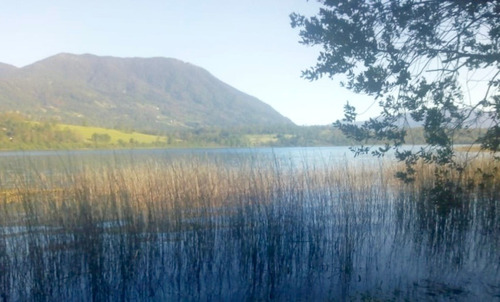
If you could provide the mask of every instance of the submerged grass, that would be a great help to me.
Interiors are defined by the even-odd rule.
[[[275,159],[250,157],[238,162],[190,158],[184,160],[110,164],[47,175],[36,171],[17,175],[14,182],[0,183],[0,292],[4,301],[29,300],[45,301],[58,300],[235,300],[307,300],[426,299],[469,299],[499,297],[500,200],[498,187],[500,180],[497,169],[478,161],[472,169],[456,174],[452,171],[436,173],[436,168],[421,166],[415,184],[403,185],[393,177],[398,166],[389,163],[367,164],[332,163],[320,165],[303,162],[299,164]],[[477,167],[490,172],[490,178],[478,178]]]

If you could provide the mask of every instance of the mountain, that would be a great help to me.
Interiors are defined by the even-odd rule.
[[[14,66],[2,63],[0,63],[0,77],[5,76],[6,76],[17,70],[18,69]]]
[[[152,130],[186,127],[191,128],[207,126],[227,127],[257,125],[293,125],[291,121],[260,100],[241,92],[217,79],[204,69],[175,59],[163,58],[122,58],[88,55],[59,54],[22,68],[18,68],[4,64],[0,65],[0,111],[18,111],[36,119],[52,118],[66,123],[77,124],[85,123],[98,126]]]

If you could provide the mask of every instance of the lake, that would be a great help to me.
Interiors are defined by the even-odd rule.
[[[301,300],[368,301],[403,300],[450,301],[491,301],[500,298],[500,202],[496,190],[472,189],[448,200],[447,195],[425,187],[426,178],[417,184],[405,185],[395,182],[393,164],[390,159],[375,159],[368,156],[354,157],[346,147],[309,148],[203,149],[88,151],[0,152],[2,204],[0,208],[0,292],[4,301],[35,300],[112,301]]]
[[[9,175],[16,175],[20,172],[40,172],[49,174],[73,172],[86,167],[119,166],[152,162],[160,162],[164,163],[181,160],[191,160],[196,161],[200,160],[238,165],[243,161],[247,162],[258,158],[262,161],[264,159],[277,163],[296,166],[309,165],[319,166],[328,164],[332,162],[373,163],[379,162],[372,157],[366,155],[357,157],[355,162],[353,153],[346,147],[292,147],[288,148],[210,148],[188,149],[137,149],[115,150],[83,150],[61,151],[10,151],[0,152],[0,168],[4,173],[4,184],[9,182]]]
[[[11,166],[21,161],[32,163],[42,163],[47,162],[51,165],[60,163],[65,165],[74,161],[81,162],[91,162],[100,159],[106,162],[135,160],[133,161],[150,160],[175,160],[180,158],[193,157],[214,159],[233,158],[244,158],[260,156],[275,157],[281,160],[295,161],[295,163],[302,163],[304,159],[315,162],[329,160],[336,160],[353,159],[354,156],[348,147],[285,147],[281,148],[210,148],[188,149],[138,149],[116,150],[85,150],[63,151],[8,151],[0,152],[0,166],[5,167]],[[371,157],[364,156],[361,158],[370,159]]]

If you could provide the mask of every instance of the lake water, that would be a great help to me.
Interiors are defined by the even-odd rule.
[[[85,167],[121,166],[125,165],[158,162],[164,163],[184,160],[217,162],[238,165],[243,162],[254,161],[269,161],[290,166],[322,166],[339,162],[355,164],[374,164],[379,161],[368,155],[355,157],[348,147],[290,147],[288,148],[210,148],[188,149],[138,149],[116,150],[83,150],[61,151],[12,151],[0,152],[0,170],[4,172],[4,184],[11,182],[9,175],[16,175],[25,171],[48,174],[74,172]]]
[[[354,159],[354,156],[348,147],[288,147],[283,148],[210,148],[188,149],[138,149],[116,150],[87,150],[65,151],[8,151],[0,152],[0,166],[7,167],[22,161],[34,163],[40,163],[47,162],[51,164],[55,164],[59,163],[64,164],[76,161],[92,162],[101,159],[108,162],[130,160],[138,161],[145,160],[173,160],[185,158],[222,159],[245,158],[259,156],[274,157],[286,161],[301,163],[305,160],[318,163],[322,161]],[[371,160],[371,157],[365,156],[357,157]]]
[[[133,219],[97,221],[80,228],[68,229],[58,222],[52,224],[31,222],[0,225],[0,297],[6,301],[26,300],[37,301],[67,300],[78,301],[210,301],[298,300],[369,301],[500,301],[500,203],[496,194],[469,196],[470,200],[444,211],[425,196],[406,188],[399,192],[385,188],[377,171],[390,163],[390,159],[379,160],[368,156],[355,157],[346,147],[318,148],[194,149],[91,151],[0,152],[1,188],[9,188],[21,177],[26,177],[27,183],[40,181],[39,174],[57,177],[92,169],[122,166],[140,166],[169,167],[176,162],[208,162],[228,171],[222,174],[239,179],[239,165],[251,167],[243,172],[256,182],[268,176],[258,170],[264,165],[272,165],[275,174],[290,173],[291,182],[280,182],[263,191],[251,191],[247,195],[225,197],[235,199],[230,206],[182,209],[146,226]],[[368,181],[358,180],[351,182],[344,179],[353,178],[346,166],[361,167],[375,172]],[[320,187],[309,181],[317,171],[324,182]],[[7,213],[8,204],[0,205],[0,213]],[[185,195],[181,186],[176,193],[181,199]],[[183,166],[174,166],[182,176]],[[231,186],[231,179],[221,178]],[[156,187],[153,183],[149,188],[153,192]],[[338,179],[330,174],[341,175]]]

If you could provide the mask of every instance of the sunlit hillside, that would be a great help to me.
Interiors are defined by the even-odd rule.
[[[263,102],[224,83],[202,68],[179,60],[167,58],[122,58],[85,55],[60,54],[21,68],[5,65],[0,66],[0,111],[17,111],[38,120],[55,119],[64,123],[76,125],[86,124],[101,127],[152,131],[156,130],[193,128],[210,126],[225,127],[260,125],[294,125],[291,121]]]

